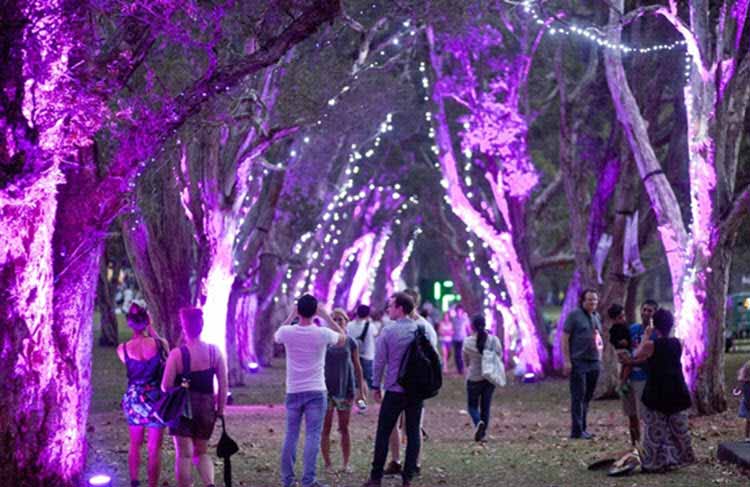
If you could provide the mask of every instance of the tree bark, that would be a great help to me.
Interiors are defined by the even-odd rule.
[[[624,149],[621,153],[625,159],[621,163],[618,186],[615,195],[615,213],[612,228],[613,238],[612,247],[610,251],[600,305],[600,309],[604,316],[602,320],[604,331],[603,337],[604,343],[603,366],[597,388],[600,396],[611,397],[616,397],[616,388],[619,384],[618,363],[615,352],[609,341],[609,331],[613,321],[605,314],[610,306],[615,303],[625,306],[630,277],[623,273],[625,230],[628,216],[632,216],[636,207],[636,181],[634,177],[635,173],[632,161]]]
[[[105,249],[105,258],[101,259],[99,277],[97,285],[96,298],[96,309],[99,311],[101,335],[99,339],[99,345],[106,347],[114,347],[118,345],[118,326],[115,311],[114,296],[115,288],[108,276],[109,271],[108,262]],[[113,277],[116,282],[120,267],[118,264],[113,267]]]
[[[54,167],[40,174],[29,175],[0,192],[0,249],[0,323],[0,341],[2,345],[0,356],[0,435],[3,445],[0,449],[0,477],[34,487],[74,485],[82,469],[82,457],[65,458],[70,454],[76,455],[76,447],[82,447],[82,431],[74,428],[70,436],[65,435],[67,428],[76,426],[76,420],[70,422],[57,405],[65,379],[58,367],[63,355],[54,330],[53,294],[52,237],[57,204],[55,187],[62,179],[60,172]]]
[[[118,223],[129,259],[155,328],[172,346],[178,345],[182,333],[179,318],[179,308],[191,306],[190,272],[195,268],[194,241],[189,224],[182,209],[175,181],[169,167],[144,175],[138,195],[138,202],[143,219],[126,216],[119,218]]]

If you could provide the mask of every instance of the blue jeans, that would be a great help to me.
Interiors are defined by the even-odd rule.
[[[372,376],[373,360],[365,359],[360,357],[360,361],[365,381],[370,389],[373,389],[374,387],[372,383]]]
[[[485,425],[489,426],[490,410],[493,394],[495,389],[495,385],[486,380],[479,381],[466,381],[467,393],[467,409],[475,427],[480,420],[484,421]]]
[[[587,417],[588,407],[594,393],[598,379],[599,373],[599,362],[573,362],[570,377],[571,409],[571,437],[575,438],[580,437],[582,433],[587,431]]]
[[[456,368],[459,374],[463,374],[464,368],[463,356],[462,352],[464,340],[453,340],[452,343]]]
[[[404,467],[402,471],[403,480],[411,480],[415,473],[421,445],[421,435],[420,426],[423,407],[423,401],[409,398],[405,393],[386,391],[379,412],[374,450],[374,455],[370,479],[375,480],[381,480],[383,476],[384,465],[388,455],[389,439],[392,431],[396,425],[401,412],[405,412],[405,426],[407,438],[407,443]]]
[[[302,481],[302,485],[306,487],[313,484],[316,479],[316,465],[320,444],[322,427],[327,405],[326,391],[306,391],[304,392],[287,394],[285,403],[287,424],[285,437],[281,455],[281,476],[282,484],[287,487],[293,484],[295,480],[294,467],[296,460],[297,441],[299,437],[303,414],[305,419],[305,442],[303,459],[304,467]]]

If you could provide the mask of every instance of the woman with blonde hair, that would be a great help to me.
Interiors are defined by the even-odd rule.
[[[351,450],[351,440],[349,430],[349,425],[355,394],[355,385],[359,384],[358,400],[364,401],[367,391],[359,356],[357,341],[347,336],[344,346],[329,345],[325,356],[325,378],[328,397],[328,403],[321,438],[321,450],[326,470],[330,470],[332,465],[330,451],[330,436],[332,428],[334,409],[337,412],[342,452],[342,471],[350,472],[349,461]],[[332,312],[331,317],[342,329],[346,329],[348,319],[345,310],[338,308]],[[355,373],[357,379],[355,383]]]
[[[177,427],[170,427],[170,435],[174,436],[175,451],[175,473],[178,487],[192,487],[191,462],[195,465],[204,485],[213,486],[214,470],[213,463],[208,454],[208,441],[212,434],[217,417],[223,417],[227,393],[227,371],[225,359],[216,345],[206,343],[200,338],[204,326],[202,310],[198,308],[182,308],[179,313],[183,334],[184,345],[173,350],[169,355],[161,387],[165,391],[173,386],[178,386],[185,380],[189,381],[190,400],[192,411],[192,419],[181,418]],[[218,378],[218,394],[214,394],[214,377]]]

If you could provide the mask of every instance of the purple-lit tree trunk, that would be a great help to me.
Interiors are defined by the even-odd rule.
[[[85,424],[88,412],[90,367],[86,367],[92,347],[91,318],[98,274],[98,257],[89,260],[86,254],[63,280],[85,269],[88,278],[77,283],[90,305],[89,321],[66,321],[61,314],[60,302],[66,297],[56,295],[60,279],[55,281],[53,237],[58,211],[58,185],[64,181],[60,168],[64,160],[74,160],[79,148],[89,146],[96,123],[74,107],[91,101],[86,94],[78,92],[80,85],[73,70],[89,32],[76,2],[58,1],[8,1],[2,7],[3,40],[0,44],[0,152],[0,291],[1,350],[0,357],[0,434],[4,442],[0,454],[0,475],[6,483],[29,486],[77,486],[85,460]]]
[[[726,410],[723,368],[723,332],[726,296],[733,244],[742,218],[750,204],[750,187],[736,192],[735,184],[739,146],[744,134],[744,119],[750,94],[750,56],[745,29],[750,5],[747,1],[728,1],[721,3],[719,19],[712,26],[708,1],[694,0],[689,3],[689,21],[681,20],[675,3],[655,8],[655,12],[670,22],[685,41],[688,54],[688,78],[684,93],[687,117],[690,187],[691,222],[689,227],[684,223],[676,196],[656,156],[640,109],[629,86],[619,52],[608,50],[606,56],[607,78],[619,119],[625,131],[656,216],[658,228],[671,273],[677,322],[675,333],[684,341],[683,368],[688,383],[694,393],[696,410],[705,414]],[[623,23],[613,12],[610,17],[609,40],[619,42]],[[613,7],[623,9],[624,1],[616,0]]]
[[[105,66],[99,77],[85,59],[85,50],[96,44],[84,30],[93,26],[86,12],[80,12],[88,3],[61,1],[3,3],[3,64],[0,68],[2,115],[0,122],[0,166],[3,174],[0,190],[4,228],[0,274],[8,285],[1,288],[11,294],[2,304],[3,321],[17,324],[1,331],[12,334],[3,340],[2,361],[3,371],[0,428],[4,442],[0,462],[2,477],[28,486],[78,486],[85,459],[85,426],[89,408],[93,309],[102,245],[106,229],[123,207],[125,197],[140,165],[158,151],[162,142],[209,99],[258,70],[276,62],[291,46],[311,35],[321,23],[332,20],[341,8],[338,2],[319,1],[291,20],[288,28],[246,59],[202,77],[177,101],[163,103],[164,112],[155,116],[156,125],[145,120],[117,133],[119,152],[106,171],[98,166],[90,148],[92,135],[108,112],[99,97],[107,97],[103,90],[122,85],[119,66]],[[148,42],[122,56],[128,72],[137,67]],[[87,70],[86,79],[94,78],[96,97],[89,97],[84,84],[76,81],[74,69]],[[55,185],[63,182],[59,170],[64,159],[68,169],[57,201]]]
[[[431,96],[436,106],[434,117],[438,155],[444,178],[447,182],[447,194],[453,211],[491,250],[491,267],[503,278],[518,324],[522,359],[533,373],[542,374],[549,365],[545,336],[537,311],[531,279],[515,248],[513,220],[510,207],[523,207],[538,179],[527,153],[525,122],[519,112],[519,91],[525,81],[530,58],[519,58],[511,62],[500,63],[506,71],[504,75],[490,80],[486,93],[478,92],[475,69],[470,62],[478,57],[478,52],[468,52],[491,44],[497,48],[502,43],[501,36],[486,27],[471,34],[480,38],[466,46],[465,41],[454,41],[445,49],[454,57],[453,61],[459,66],[456,73],[445,72],[446,61],[437,54],[433,28],[428,28],[431,64],[438,82]],[[487,159],[484,177],[492,192],[491,209],[477,209],[467,196],[459,170],[445,104],[450,99],[457,100],[470,114],[465,120],[465,131],[462,135],[464,149],[479,150]],[[499,231],[496,225],[505,229]]]

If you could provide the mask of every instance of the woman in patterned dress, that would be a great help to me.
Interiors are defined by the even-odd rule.
[[[644,430],[642,460],[642,471],[647,472],[663,472],[695,462],[695,457],[690,438],[687,410],[691,405],[691,399],[683,375],[681,362],[682,346],[678,339],[669,336],[674,323],[674,318],[668,310],[660,309],[653,315],[653,325],[645,329],[643,342],[632,359],[636,362],[647,360],[648,376],[642,397]]]
[[[157,487],[159,483],[162,439],[165,425],[156,418],[153,407],[161,393],[160,388],[161,376],[168,348],[166,341],[159,337],[152,327],[146,310],[134,302],[127,313],[127,322],[133,331],[133,336],[129,341],[118,346],[117,353],[121,361],[126,365],[128,381],[128,386],[122,400],[122,406],[129,427],[130,441],[128,460],[131,487],[140,486],[139,475],[141,450],[147,430],[148,458],[147,474],[149,487]]]

